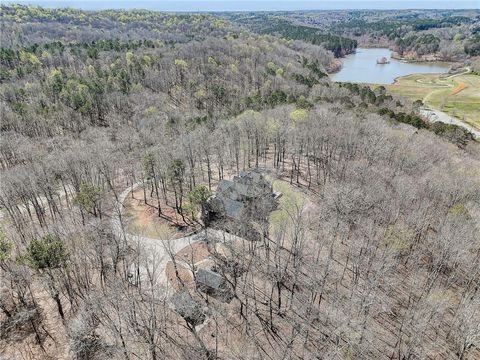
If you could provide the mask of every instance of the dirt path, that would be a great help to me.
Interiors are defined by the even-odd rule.
[[[451,95],[455,95],[459,93],[467,88],[467,85],[465,83],[461,82],[457,85],[458,86],[454,88],[451,94]]]

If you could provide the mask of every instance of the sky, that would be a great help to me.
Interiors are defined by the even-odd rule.
[[[355,9],[434,9],[459,9],[480,9],[480,0],[421,0],[417,1],[405,0],[325,0],[321,1],[303,0],[209,0],[156,0],[118,0],[52,0],[0,0],[1,3],[15,3],[39,5],[45,7],[71,7],[92,10],[117,8],[122,9],[140,8],[163,11],[184,11],[188,12],[199,11],[276,11],[299,10],[314,10]]]

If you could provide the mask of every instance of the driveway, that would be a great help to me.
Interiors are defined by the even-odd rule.
[[[456,125],[462,127],[471,132],[476,139],[480,139],[480,130],[478,130],[456,118],[453,117],[441,111],[433,109],[427,108],[421,108],[420,111],[421,115],[425,117],[432,122],[439,122]]]
[[[141,282],[147,281],[155,285],[168,290],[169,286],[165,271],[167,263],[171,260],[171,255],[174,255],[182,249],[197,242],[206,240],[207,238],[218,241],[227,241],[234,236],[215,229],[205,229],[200,232],[185,237],[174,239],[162,239],[150,238],[135,234],[131,234],[126,231],[126,225],[122,226],[124,202],[127,196],[134,190],[143,184],[139,182],[124,190],[118,197],[118,200],[114,207],[111,222],[112,229],[117,236],[124,238],[131,247],[136,249],[141,254],[143,259],[141,264],[136,269],[132,269],[132,273],[136,273],[139,277]]]

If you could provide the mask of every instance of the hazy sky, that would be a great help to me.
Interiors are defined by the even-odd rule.
[[[480,0],[422,0],[418,1],[404,0],[327,0],[320,1],[302,0],[293,1],[277,0],[181,0],[174,1],[170,0],[122,0],[118,1],[112,0],[32,0],[22,1],[0,0],[1,3],[11,3],[34,4],[46,7],[71,7],[87,9],[95,9],[118,8],[126,9],[139,8],[168,11],[258,11],[324,9],[392,9],[431,8],[446,9],[459,8],[480,9]]]

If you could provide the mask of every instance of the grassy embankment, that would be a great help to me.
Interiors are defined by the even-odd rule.
[[[422,100],[426,106],[440,110],[452,116],[454,116],[479,129],[480,129],[480,76],[471,74],[464,74],[449,76],[442,74],[414,74],[404,77],[398,78],[394,84],[385,86],[389,92],[396,95],[405,97],[411,100]]]

